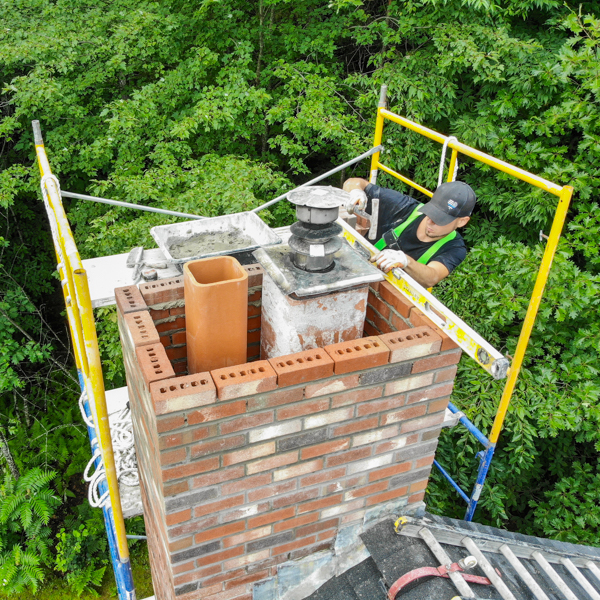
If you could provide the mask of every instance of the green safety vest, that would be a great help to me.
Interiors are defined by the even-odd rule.
[[[457,231],[453,231],[433,244],[417,261],[422,264],[427,264],[436,252],[446,243],[456,238],[457,234]],[[418,204],[409,217],[391,232],[396,241],[403,232],[415,219],[421,215],[418,211],[424,205]],[[385,239],[381,238],[375,245],[375,248],[381,251],[386,248],[387,244]]]

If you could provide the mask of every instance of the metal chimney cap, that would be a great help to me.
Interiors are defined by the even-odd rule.
[[[300,206],[306,206],[311,208],[332,209],[347,204],[350,200],[350,194],[341,189],[330,186],[308,186],[303,188],[297,189],[292,191],[287,194],[287,199],[293,204]]]

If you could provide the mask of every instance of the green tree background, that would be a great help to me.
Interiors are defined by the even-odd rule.
[[[105,549],[90,542],[103,533],[82,505],[85,491],[80,478],[90,450],[76,406],[78,391],[46,217],[42,207],[30,122],[39,118],[52,166],[64,189],[209,216],[247,210],[364,151],[371,144],[379,85],[388,84],[390,109],[557,183],[574,185],[575,195],[516,393],[476,517],[480,522],[573,542],[600,544],[600,427],[598,357],[600,346],[600,222],[598,161],[600,157],[600,8],[592,1],[571,6],[554,0],[255,0],[144,1],[0,0],[0,215],[0,467],[5,475],[0,493],[0,572],[7,592],[38,584],[51,569],[63,572],[77,594],[86,589],[92,589],[102,566],[65,553],[65,529],[78,533],[77,549],[93,558]],[[458,175],[478,192],[479,207],[465,234],[472,251],[458,270],[435,293],[498,348],[512,355],[543,249],[537,232],[549,229],[557,198],[464,158]],[[83,258],[123,252],[138,244],[152,245],[149,228],[172,218],[68,199],[64,201]],[[436,185],[440,146],[394,126],[386,127],[385,161],[430,189]],[[452,400],[485,432],[489,432],[502,387],[463,357]],[[465,432],[459,428],[443,432],[437,457],[467,489],[473,486],[479,448]],[[102,309],[97,314],[108,388],[124,385],[114,311]],[[444,480],[434,475],[426,496],[430,510],[461,518],[465,507]],[[11,510],[16,498],[27,507],[31,499],[18,490],[27,476],[46,501],[31,508],[26,523]],[[291,218],[284,205],[262,215],[273,226]],[[342,174],[366,176],[367,164]],[[379,183],[403,189],[383,175]]]

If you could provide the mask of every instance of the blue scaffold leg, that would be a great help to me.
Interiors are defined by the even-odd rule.
[[[491,464],[495,449],[495,445],[490,443],[483,454],[479,468],[476,482],[470,499],[468,505],[464,520],[467,521],[471,521],[473,517]]]
[[[462,489],[454,480],[448,472],[434,459],[434,464],[438,469],[441,473],[450,483],[462,498],[469,504],[470,500],[466,493]]]
[[[119,556],[112,507],[102,507],[111,560],[113,567],[119,600],[136,600],[136,595],[133,580],[131,564],[129,559],[121,560]],[[93,455],[99,442],[98,442],[95,429],[88,426],[87,429]],[[108,491],[108,486],[105,480],[99,483],[98,489],[100,497]],[[91,421],[92,413],[87,399],[83,404],[86,415]],[[82,392],[85,390],[85,386],[82,373],[78,372],[79,381]],[[100,466],[102,458],[98,457],[94,463],[96,469]]]

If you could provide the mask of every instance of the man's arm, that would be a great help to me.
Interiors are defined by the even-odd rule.
[[[449,275],[449,271],[445,265],[440,262],[433,261],[425,265],[416,261],[409,256],[407,256],[408,260],[408,264],[404,269],[409,275],[425,288],[429,288],[434,286]]]

